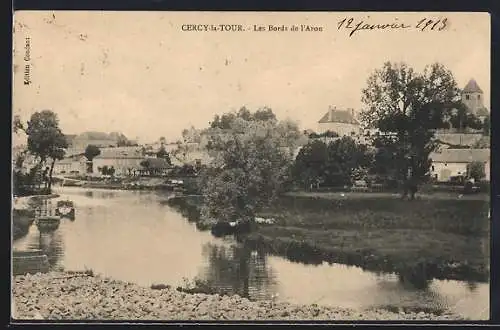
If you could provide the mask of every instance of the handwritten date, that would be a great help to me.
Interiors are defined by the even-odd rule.
[[[346,30],[350,31],[349,36],[351,37],[357,32],[365,30],[402,30],[415,29],[422,32],[427,31],[440,31],[444,30],[448,26],[448,22],[447,18],[438,19],[434,19],[424,18],[420,20],[414,24],[408,24],[401,22],[399,22],[397,18],[392,23],[376,24],[368,23],[363,20],[356,21],[353,17],[349,18],[345,18],[339,21],[337,25],[338,30]]]

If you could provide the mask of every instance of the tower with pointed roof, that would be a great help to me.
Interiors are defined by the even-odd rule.
[[[470,79],[462,91],[461,95],[462,101],[467,107],[471,113],[481,118],[483,118],[489,115],[488,109],[484,106],[483,101],[483,92],[482,90],[474,79]]]

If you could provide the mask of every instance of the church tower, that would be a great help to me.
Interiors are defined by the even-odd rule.
[[[461,97],[462,101],[467,107],[471,113],[477,116],[481,117],[486,115],[489,113],[486,109],[483,104],[483,92],[474,79],[471,79],[466,85],[462,91]]]

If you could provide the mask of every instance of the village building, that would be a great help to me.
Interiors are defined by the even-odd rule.
[[[469,128],[462,129],[456,128],[451,128],[451,123],[449,128],[436,130],[435,136],[441,143],[453,146],[461,146],[474,147],[483,137],[485,133],[481,130],[476,130]],[[482,90],[474,79],[471,79],[466,85],[461,92],[461,101],[467,107],[467,112],[476,116],[483,122],[490,114],[488,108],[484,106],[484,96]]]
[[[319,120],[318,125],[318,133],[322,134],[328,131],[337,133],[339,137],[346,136],[352,136],[359,133],[360,129],[360,122],[356,119],[354,109],[338,109],[334,106],[330,106],[327,113]]]
[[[157,158],[149,157],[143,159],[140,164],[140,168],[132,170],[132,174],[139,175],[145,175],[160,176],[168,174],[172,167],[166,160],[162,158]]]
[[[484,178],[485,182],[490,180],[490,149],[444,149],[430,154],[430,159],[432,160],[431,171],[431,175],[439,182],[445,182],[450,181],[451,178],[457,176],[467,176],[467,165],[473,162],[480,162],[484,164],[486,177]]]
[[[82,155],[76,155],[78,156],[67,157],[61,160],[57,160],[54,164],[53,175],[76,174],[85,174],[87,171],[87,158]]]
[[[484,98],[483,92],[482,90],[474,79],[471,79],[464,88],[461,92],[461,98],[463,103],[465,104],[469,111],[483,121],[489,114],[489,110],[485,107],[483,102]]]
[[[126,146],[127,150],[123,150],[123,148],[111,148],[101,149],[101,154],[97,156],[93,159],[92,165],[94,174],[98,174],[104,166],[111,167],[115,168],[115,175],[126,175],[130,174],[132,170],[141,168],[140,164],[144,159],[143,153],[139,148],[131,149]]]

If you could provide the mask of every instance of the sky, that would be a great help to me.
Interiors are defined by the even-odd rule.
[[[440,62],[452,71],[459,86],[463,87],[473,77],[484,91],[485,106],[490,107],[490,21],[488,13],[325,13],[147,12],[21,11],[14,14],[14,64],[13,111],[26,121],[35,110],[51,109],[57,113],[63,133],[76,134],[86,131],[122,132],[131,139],[138,138],[140,142],[152,142],[162,136],[175,141],[183,129],[191,126],[205,128],[214,115],[247,107],[252,111],[264,106],[271,107],[280,120],[287,118],[297,121],[303,129],[317,127],[317,122],[330,107],[362,109],[361,92],[369,75],[387,61],[404,62],[420,71],[428,64]],[[337,28],[338,21],[352,16],[354,24],[360,21],[373,24],[402,23],[412,26],[407,29],[357,31],[350,37],[350,30]],[[183,24],[241,24],[247,32],[210,32],[182,31]],[[266,26],[270,24],[278,26],[307,25],[322,27],[322,32],[253,32],[253,24]],[[447,19],[446,28],[441,31],[419,31],[414,27],[422,18]],[[30,66],[30,85],[23,85],[25,64]],[[29,61],[24,60],[26,38],[29,38]]]

